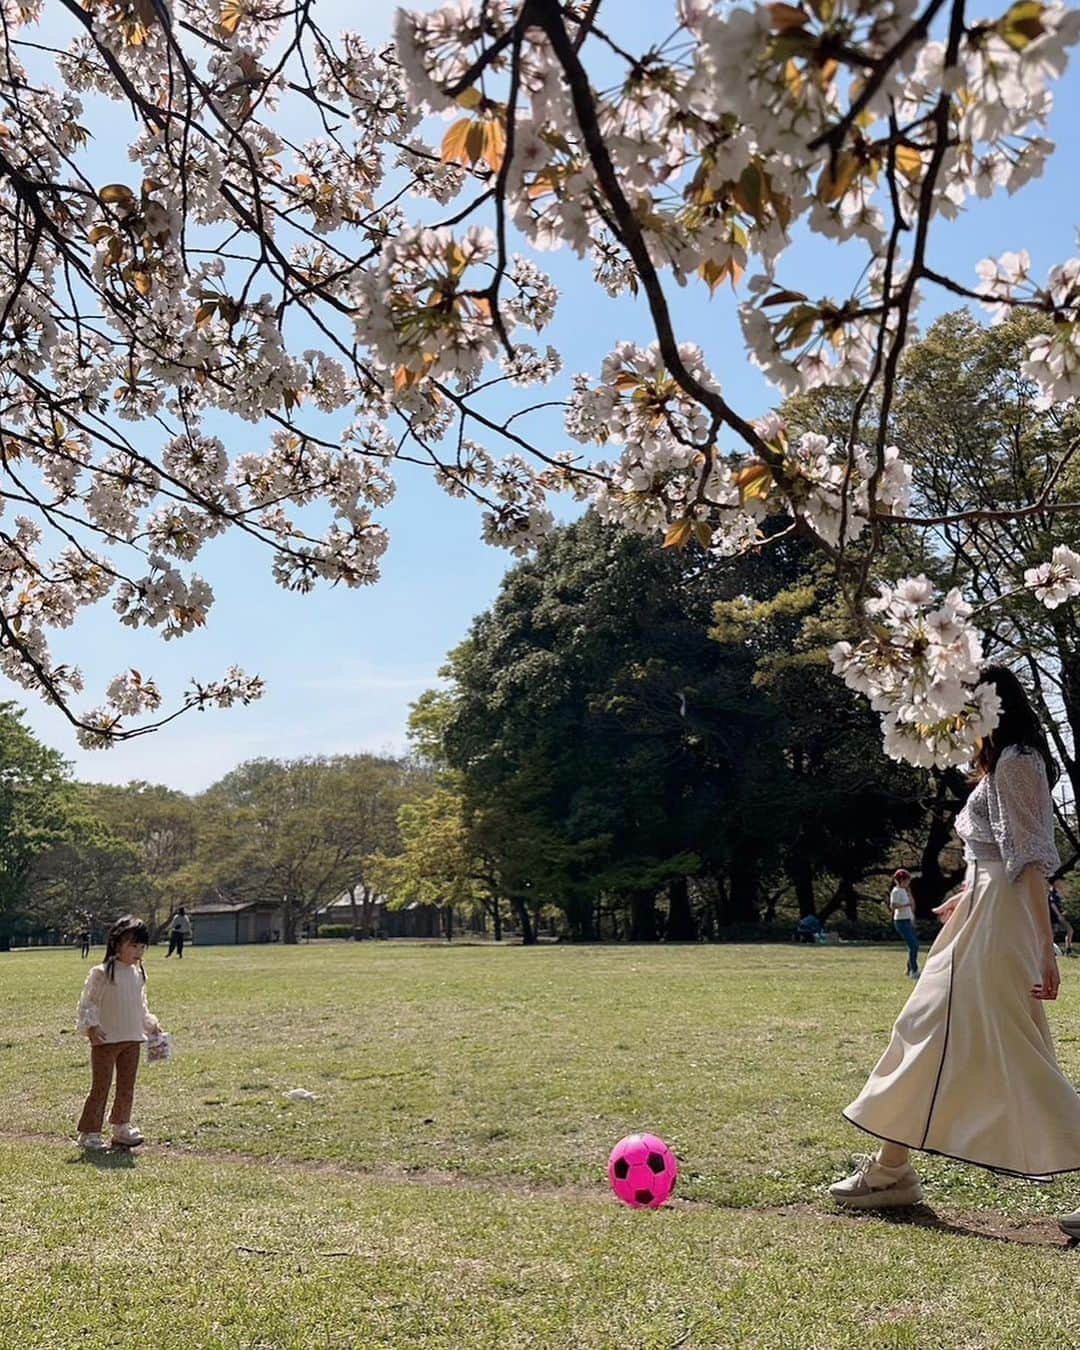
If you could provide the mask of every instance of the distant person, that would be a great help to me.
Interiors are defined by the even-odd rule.
[[[914,908],[909,889],[911,873],[902,867],[895,871],[893,878],[894,884],[890,894],[890,905],[894,927],[908,946],[907,976],[916,980],[919,975],[918,959],[919,953],[919,941],[914,919]]]
[[[116,1087],[110,1120],[113,1146],[131,1148],[143,1143],[143,1136],[131,1120],[136,1079],[142,1042],[163,1031],[157,1018],[149,1011],[146,993],[146,975],[142,960],[150,936],[145,923],[129,915],[115,922],[109,933],[104,961],[90,970],[78,1007],[76,1028],[86,1034],[91,1044],[92,1085],[78,1123],[79,1141],[83,1149],[100,1150],[106,1147],[102,1132],[106,1103],[115,1073]]]
[[[81,953],[81,957],[84,959],[88,957],[91,945],[91,935],[88,928],[84,928],[78,935],[78,941],[80,945]]]
[[[192,935],[192,927],[184,906],[180,906],[172,919],[169,930],[169,941],[166,960],[175,952],[182,960],[185,942],[191,941]]]
[[[1069,957],[1074,957],[1073,944],[1074,931],[1065,912],[1064,899],[1056,883],[1051,883],[1048,898],[1048,902],[1052,926],[1055,936],[1060,932],[1064,937],[1064,956]]]
[[[822,925],[820,919],[815,914],[808,914],[801,917],[796,926],[795,933],[795,940],[800,943],[812,944],[816,943],[822,931]]]

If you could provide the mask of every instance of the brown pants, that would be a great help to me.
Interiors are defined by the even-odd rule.
[[[97,1133],[101,1131],[109,1092],[115,1070],[116,1088],[110,1120],[113,1125],[129,1123],[131,1119],[134,1091],[142,1043],[137,1041],[91,1045],[92,1085],[77,1126],[79,1133]]]

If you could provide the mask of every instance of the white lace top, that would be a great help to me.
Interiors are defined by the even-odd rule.
[[[956,819],[955,828],[964,842],[967,861],[999,861],[1003,863],[1010,881],[1015,882],[1028,864],[1035,864],[1044,875],[1050,875],[1060,866],[1060,859],[1055,845],[1053,808],[1045,766],[1040,753],[1027,747],[1009,746],[1002,751],[994,770],[979,781]]]
[[[114,980],[110,981],[103,964],[93,967],[88,975],[77,1011],[77,1030],[85,1032],[89,1027],[98,1026],[105,1034],[107,1043],[141,1041],[160,1030],[158,1020],[148,1009],[145,982],[138,968],[117,960],[114,969]]]

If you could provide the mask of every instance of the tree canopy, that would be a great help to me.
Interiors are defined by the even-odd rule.
[[[86,835],[91,828],[72,782],[68,764],[59,753],[41,744],[25,726],[23,711],[11,703],[0,704],[0,950],[8,950],[12,935],[31,921],[34,896],[34,866],[50,850]]]
[[[591,514],[545,541],[535,562],[520,563],[505,579],[499,597],[450,657],[437,720],[430,699],[418,705],[425,735],[442,725],[442,756],[458,773],[468,837],[487,859],[492,884],[518,911],[556,905],[572,935],[592,938],[601,927],[635,938],[692,938],[700,927],[757,921],[769,889],[791,887],[805,911],[816,908],[815,888],[826,877],[852,911],[856,885],[881,866],[899,837],[922,824],[928,788],[923,776],[891,764],[882,753],[872,713],[853,704],[827,672],[826,646],[803,641],[808,613],[817,612],[826,638],[830,587],[811,548],[793,537],[734,566],[701,555],[658,551],[638,535],[611,530]],[[754,602],[754,589],[773,599]]]
[[[52,646],[79,610],[110,598],[121,623],[179,638],[208,622],[214,589],[192,566],[207,542],[231,530],[269,551],[274,578],[291,590],[375,582],[388,538],[378,515],[393,494],[398,463],[425,464],[445,491],[479,505],[484,539],[527,553],[552,525],[551,492],[591,499],[603,520],[719,557],[773,545],[779,522],[830,560],[846,618],[833,666],[882,710],[888,752],[915,763],[960,764],[999,711],[977,680],[982,648],[970,594],[909,575],[872,598],[886,555],[944,525],[914,498],[910,446],[894,439],[901,367],[924,293],[936,291],[1045,317],[1023,344],[1023,369],[1045,403],[1062,408],[1080,393],[1080,260],[1065,260],[1037,278],[1024,244],[951,277],[931,265],[933,231],[972,198],[1020,190],[1053,161],[1044,121],[1080,30],[1080,15],[1061,4],[1022,0],[973,16],[962,0],[813,0],[805,6],[669,0],[648,7],[555,0],[458,0],[426,12],[399,10],[394,43],[376,49],[356,33],[325,34],[313,6],[20,0],[7,6],[0,43],[3,419],[0,491],[20,512],[0,536],[0,670],[63,709],[86,745],[105,745],[193,708],[257,699],[262,680],[235,667],[192,683],[176,707],[149,672],[122,670],[87,708],[78,663]],[[572,305],[640,296],[648,339],[596,351],[587,374],[566,378],[555,344],[534,345],[559,310],[560,293],[537,259],[564,244],[583,264]],[[738,389],[745,362],[758,364],[781,397],[823,386],[853,390],[849,419],[836,435],[790,434],[775,412],[754,420]],[[1055,538],[1016,575],[1002,576],[976,552],[980,589],[1025,587],[1048,610],[1080,594],[1080,552]],[[734,353],[686,342],[674,292],[694,286],[724,305],[730,283],[745,341]],[[1059,444],[1052,472],[993,510],[959,503],[947,514],[957,529],[990,527],[1034,509],[1073,510],[1058,493],[1076,449]],[[844,243],[853,281],[819,295],[795,289],[793,263],[807,234]],[[91,149],[97,98],[111,101],[107,127],[117,164],[104,175]],[[550,434],[555,407],[576,450]]]

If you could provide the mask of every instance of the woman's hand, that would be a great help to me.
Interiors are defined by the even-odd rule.
[[[1047,1001],[1056,1000],[1059,991],[1060,981],[1060,976],[1055,953],[1051,947],[1049,952],[1045,953],[1042,960],[1041,982],[1032,988],[1032,997],[1038,1000]]]
[[[96,1025],[87,1028],[86,1033],[87,1036],[93,1046],[99,1046],[107,1043],[107,1038],[101,1027]]]
[[[947,922],[966,896],[966,891],[962,891],[946,898],[940,906],[933,908],[932,912],[943,925]]]

